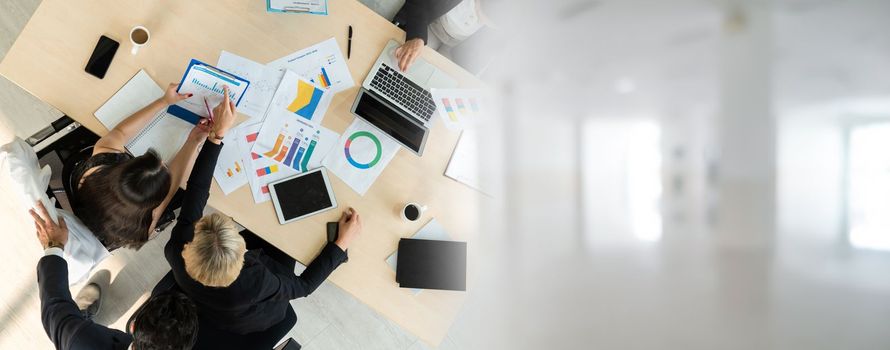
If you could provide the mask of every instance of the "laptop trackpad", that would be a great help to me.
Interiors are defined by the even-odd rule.
[[[429,84],[427,84],[433,74],[437,70],[432,65],[421,59],[418,59],[410,66],[408,70],[405,74],[408,78],[417,83],[425,87]]]
[[[428,81],[427,86],[429,88],[454,88],[458,86],[458,82],[453,78],[449,75],[440,70],[435,69]]]

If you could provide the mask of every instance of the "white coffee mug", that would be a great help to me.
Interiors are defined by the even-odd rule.
[[[131,29],[129,37],[132,45],[131,54],[136,55],[139,49],[144,46],[149,42],[150,37],[150,33],[146,27],[142,26],[136,26]]]
[[[427,206],[414,203],[407,203],[401,211],[401,216],[403,220],[411,222],[419,220],[422,216],[424,212],[428,209]]]

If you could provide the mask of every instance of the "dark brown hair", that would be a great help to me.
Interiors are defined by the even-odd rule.
[[[109,165],[99,169],[85,178],[76,195],[78,204],[76,214],[107,248],[125,247],[139,249],[149,238],[149,231],[152,221],[152,211],[162,203],[171,186],[171,176],[160,158],[153,149],[143,155],[115,165]]]
[[[133,336],[133,348],[141,350],[155,350],[192,349],[197,339],[199,324],[196,306],[189,297],[179,291],[169,290],[154,295],[138,309],[127,324],[127,332]]]

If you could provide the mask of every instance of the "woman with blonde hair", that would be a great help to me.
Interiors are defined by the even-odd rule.
[[[300,276],[294,274],[295,260],[246,230],[239,233],[232,219],[219,214],[202,215],[208,197],[212,174],[222,145],[222,140],[234,121],[234,107],[227,99],[214,110],[212,130],[198,156],[188,181],[178,221],[165,248],[165,255],[172,269],[172,273],[180,289],[195,301],[202,324],[206,322],[220,330],[242,335],[264,331],[271,328],[284,320],[290,308],[290,300],[309,295],[346,259],[346,251],[351,241],[361,232],[361,217],[351,208],[342,214],[340,221],[340,236],[336,242],[329,243]]]

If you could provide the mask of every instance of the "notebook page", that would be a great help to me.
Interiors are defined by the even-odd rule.
[[[185,142],[189,133],[194,125],[163,111],[151,121],[127,146],[130,153],[136,156],[144,154],[150,148],[154,149],[165,162],[169,163]]]
[[[110,130],[120,122],[126,118],[152,102],[163,96],[164,92],[144,70],[140,70],[104,104],[94,113],[97,118],[104,126]]]

